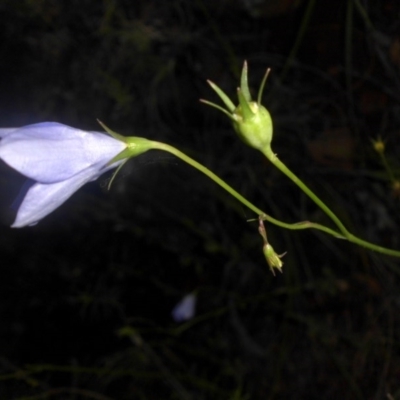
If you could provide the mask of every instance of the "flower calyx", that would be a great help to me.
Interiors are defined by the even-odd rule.
[[[154,148],[153,143],[149,140],[139,137],[126,137],[119,134],[112,130],[108,127],[101,121],[97,120],[98,122],[107,133],[115,139],[122,141],[126,144],[126,148],[109,161],[108,165],[112,165],[115,163],[120,162],[119,166],[113,174],[108,184],[108,188],[109,190],[116,176],[120,170],[130,158],[132,158],[144,153]]]

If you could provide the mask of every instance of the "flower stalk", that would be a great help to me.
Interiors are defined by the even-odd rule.
[[[331,229],[318,224],[314,224],[307,221],[296,224],[288,224],[287,229],[298,229],[299,226],[309,228],[314,228],[322,230],[338,238],[346,239],[353,243],[378,252],[396,257],[400,257],[400,251],[386,248],[361,239],[350,233],[344,225],[332,210],[299,178],[282,162],[272,150],[271,145],[273,134],[273,129],[272,120],[269,113],[261,103],[263,89],[270,70],[268,69],[261,83],[257,98],[257,102],[253,102],[251,98],[248,86],[247,67],[247,63],[245,62],[242,70],[241,85],[238,89],[238,100],[239,104],[236,108],[233,103],[224,92],[213,83],[209,82],[210,86],[217,94],[227,107],[227,110],[209,101],[201,100],[202,102],[220,110],[231,119],[234,128],[241,140],[251,147],[262,152],[267,159],[301,189],[315,204],[319,206],[334,223],[340,232]],[[271,217],[258,213],[260,218],[267,219],[273,223],[270,219]]]
[[[125,137],[113,131],[99,121],[105,132],[87,132],[60,124],[48,122],[19,128],[0,129],[0,158],[28,178],[28,185],[18,206],[17,215],[13,227],[33,225],[56,209],[84,184],[97,178],[109,169],[118,168],[109,184],[127,160],[153,149],[165,151],[179,158],[210,178],[258,216],[260,234],[264,240],[263,251],[272,272],[276,269],[282,272],[282,255],[277,255],[268,241],[264,224],[265,220],[280,227],[293,230],[310,229],[320,230],[337,238],[346,239],[353,243],[384,254],[400,257],[400,251],[395,250],[376,245],[353,235],[327,205],[279,159],[272,150],[273,126],[270,114],[261,103],[263,90],[270,70],[267,70],[260,86],[256,102],[252,100],[248,84],[247,64],[245,63],[242,72],[240,86],[237,91],[238,103],[237,107],[219,87],[212,82],[208,83],[221,99],[226,108],[205,100],[200,101],[219,110],[229,117],[237,134],[244,143],[262,152],[266,158],[291,180],[320,207],[333,222],[338,230],[333,229],[317,223],[306,221],[291,224],[275,219],[253,204],[206,167],[174,147],[167,144],[138,137]]]

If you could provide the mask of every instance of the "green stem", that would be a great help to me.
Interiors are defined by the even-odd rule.
[[[354,3],[360,15],[363,20],[369,31],[374,31],[374,27],[365,9],[361,4],[359,0],[354,0]]]
[[[308,4],[302,19],[300,28],[297,33],[295,42],[292,48],[285,64],[282,72],[280,78],[282,83],[291,67],[297,53],[302,42],[311,17],[317,0],[309,0]]]
[[[264,217],[262,218],[276,225],[287,229],[294,230],[309,229],[311,228],[323,231],[337,238],[345,239],[345,236],[334,230],[319,224],[308,221],[305,221],[293,224],[286,223],[276,219],[266,214],[265,212],[254,205],[241,195],[229,185],[210,170],[174,147],[167,144],[154,141],[151,141],[151,148],[165,151],[174,155],[201,172],[211,179],[224,189],[244,205],[258,215]]]
[[[379,152],[379,153],[381,160],[382,163],[386,171],[389,176],[389,178],[392,183],[395,182],[396,179],[392,170],[388,162],[387,161],[385,154],[383,152]]]
[[[386,248],[361,239],[349,232],[340,220],[321,199],[298,178],[286,165],[279,160],[270,147],[269,147],[262,150],[263,154],[283,173],[290,179],[306,194],[326,213],[337,226],[344,237],[351,242],[378,252],[396,257],[400,257],[400,251]]]
[[[273,153],[272,149],[268,146],[269,147],[262,150],[263,154],[283,173],[289,178],[321,208],[332,220],[337,226],[344,236],[348,236],[349,232],[338,218],[322,200],[297,177],[284,163],[280,161],[276,154]]]

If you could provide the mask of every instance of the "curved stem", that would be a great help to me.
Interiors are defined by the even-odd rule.
[[[332,220],[343,234],[346,238],[350,233],[339,219],[322,200],[297,177],[284,163],[280,161],[276,154],[273,153],[271,146],[262,150],[263,154],[283,173],[290,179],[319,206]]]
[[[384,153],[385,152],[379,152],[379,155],[381,159],[381,161],[386,171],[389,176],[389,178],[392,183],[396,181],[396,179],[392,170],[390,166]]]
[[[244,205],[258,215],[261,215],[263,219],[268,221],[276,225],[287,229],[294,230],[310,229],[311,228],[323,231],[337,238],[346,239],[346,235],[343,235],[334,230],[319,224],[308,221],[305,221],[293,224],[285,223],[270,216],[247,200],[229,185],[210,170],[174,147],[160,142],[151,141],[151,148],[165,151],[174,155],[201,172],[211,179],[234,197]]]
[[[281,83],[284,80],[288,72],[291,67],[294,60],[301,44],[304,38],[304,35],[309,25],[309,22],[313,12],[317,0],[309,0],[309,1],[302,19],[300,27],[297,33],[295,42],[288,56],[284,66],[283,71],[280,76]]]
[[[388,255],[396,257],[400,257],[400,251],[395,250],[383,247],[369,242],[359,238],[353,234],[349,233],[346,237],[350,242],[354,243],[366,248]]]
[[[269,147],[262,150],[263,154],[283,173],[290,179],[306,194],[326,213],[337,226],[344,237],[351,242],[378,252],[397,257],[400,257],[400,251],[395,250],[379,246],[359,238],[349,232],[340,220],[321,199],[298,178],[284,163],[279,160],[270,147]]]

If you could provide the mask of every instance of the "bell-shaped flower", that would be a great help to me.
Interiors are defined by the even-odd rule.
[[[177,322],[182,322],[187,321],[193,318],[195,314],[196,304],[197,299],[195,294],[191,293],[183,297],[183,299],[176,305],[172,311],[172,315],[173,319]]]
[[[17,128],[10,128],[0,129],[0,158],[11,167],[27,177],[28,181],[22,190],[15,220],[12,227],[21,227],[29,225],[33,225],[56,209],[84,184],[95,179],[108,170],[121,164],[126,157],[121,157],[128,145],[122,136],[116,135],[111,136],[105,133],[85,131],[54,122],[44,122]]]

